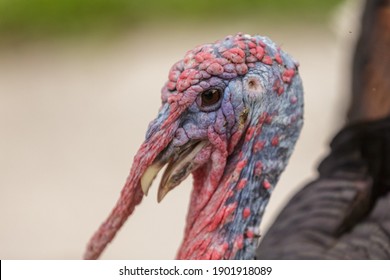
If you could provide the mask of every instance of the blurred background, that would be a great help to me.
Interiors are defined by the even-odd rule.
[[[315,177],[317,164],[327,152],[330,139],[343,124],[349,93],[351,57],[359,30],[361,1],[325,0],[265,0],[167,1],[93,0],[0,0],[0,259],[81,259],[87,241],[114,206],[131,165],[133,156],[143,140],[148,123],[156,116],[160,103],[160,90],[167,78],[169,68],[190,49],[197,45],[210,42],[238,32],[268,36],[300,62],[300,72],[305,86],[305,126],[289,165],[274,192],[261,227],[264,232],[285,202],[306,182]],[[183,184],[168,195],[160,205],[156,201],[157,181],[149,195],[138,208],[102,256],[106,259],[173,259],[181,241],[190,193],[192,179],[188,178]]]

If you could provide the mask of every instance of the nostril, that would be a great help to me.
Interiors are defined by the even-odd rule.
[[[183,128],[178,128],[176,131],[174,139],[173,137],[173,142],[172,142],[174,146],[181,146],[188,142],[189,140],[188,136],[186,132]]]

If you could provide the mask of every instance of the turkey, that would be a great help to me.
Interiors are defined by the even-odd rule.
[[[319,166],[319,178],[308,184],[291,199],[264,237],[257,231],[264,211],[280,175],[287,164],[303,124],[303,89],[296,62],[267,37],[238,34],[210,44],[202,45],[188,52],[169,72],[169,79],[162,91],[162,105],[156,119],[150,123],[145,140],[135,157],[130,174],[114,209],[89,242],[84,258],[97,259],[107,245],[148,191],[157,173],[166,165],[158,190],[158,202],[192,172],[194,180],[184,237],[177,255],[179,259],[390,259],[390,116],[390,85],[388,77],[390,70],[390,0],[367,0],[362,29],[354,60],[352,99],[347,126],[338,133],[331,144],[331,152]]]
[[[253,259],[257,245],[258,227],[272,191],[292,152],[303,123],[303,89],[296,62],[266,37],[237,34],[211,44],[202,45],[190,51],[170,69],[168,81],[162,90],[162,105],[156,119],[150,123],[145,140],[137,152],[128,178],[116,206],[89,243],[85,258],[90,259],[97,258],[104,248],[147,193],[156,174],[167,164],[158,189],[158,202],[192,172],[194,180],[186,224],[184,239],[177,255],[178,259]]]

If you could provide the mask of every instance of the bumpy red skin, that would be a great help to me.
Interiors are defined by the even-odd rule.
[[[260,221],[271,192],[291,153],[301,127],[303,110],[302,87],[297,74],[297,64],[286,54],[274,46],[268,38],[238,34],[212,44],[202,45],[188,52],[184,59],[175,64],[169,73],[169,80],[162,91],[163,105],[157,118],[150,124],[145,141],[136,155],[130,174],[117,204],[108,218],[93,237],[88,246],[85,258],[97,258],[141,200],[140,178],[146,169],[164,149],[182,146],[190,140],[206,140],[210,142],[197,156],[194,160],[203,165],[194,172],[194,187],[191,199],[183,243],[177,255],[178,259],[230,259],[234,258],[247,259],[252,258]],[[198,103],[200,93],[213,86],[224,86],[224,99],[219,106],[212,110],[204,112]],[[246,75],[252,75],[257,86],[248,89]],[[263,99],[270,104],[268,109],[256,104]],[[181,122],[183,116],[190,120]],[[281,154],[279,162],[274,162]],[[269,87],[266,83],[272,83]]]

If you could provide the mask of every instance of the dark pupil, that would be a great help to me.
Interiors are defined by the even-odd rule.
[[[202,106],[209,106],[214,104],[218,102],[220,98],[220,91],[217,89],[210,89],[203,93],[202,94]]]

